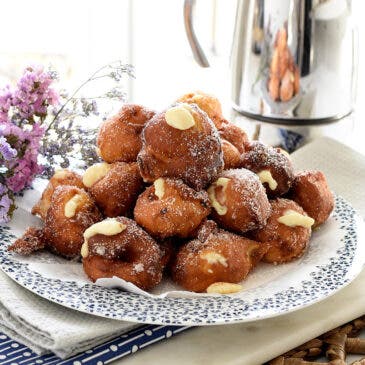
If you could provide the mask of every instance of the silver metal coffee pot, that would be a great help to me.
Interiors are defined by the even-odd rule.
[[[298,125],[309,125],[333,122],[352,112],[356,92],[357,60],[357,34],[351,20],[351,0],[238,0],[237,5],[235,26],[231,56],[231,81],[233,105],[238,112],[251,118],[272,123]],[[184,7],[185,28],[195,58],[201,66],[208,68],[209,64],[195,34],[192,21],[194,0],[185,0]]]

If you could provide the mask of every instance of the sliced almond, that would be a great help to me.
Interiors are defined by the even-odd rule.
[[[176,129],[182,130],[186,130],[194,126],[195,125],[195,121],[193,116],[191,112],[190,111],[190,106],[187,105],[189,104],[182,104],[177,106],[176,106],[169,109],[165,112],[165,119],[167,123],[167,124]]]
[[[81,194],[75,194],[65,205],[64,210],[64,214],[67,218],[71,218],[74,217],[75,214],[77,209],[81,203],[83,198]]]
[[[111,168],[111,164],[109,164],[104,162],[102,163],[98,163],[91,166],[86,170],[83,176],[83,184],[88,188],[95,184],[96,182],[100,180],[108,173]]]
[[[273,177],[270,170],[263,170],[258,173],[257,174],[262,184],[267,183],[269,187],[271,190],[275,190],[277,188],[278,184],[276,180]]]
[[[154,181],[155,195],[160,199],[162,199],[164,197],[165,191],[164,184],[165,186],[164,179],[162,178],[158,178],[158,179]]]
[[[214,294],[212,293],[221,294],[231,294],[239,292],[244,288],[239,284],[224,282],[218,282],[211,284],[206,290],[207,294],[208,293]]]
[[[126,225],[125,225],[114,218],[109,218],[94,224],[84,231],[84,243],[82,247],[81,252],[82,257],[88,257],[88,240],[92,237],[98,234],[109,236],[112,236],[120,233],[126,229]]]
[[[223,205],[226,200],[225,192],[227,188],[228,184],[230,180],[229,178],[221,177],[211,185],[207,190],[208,195],[210,202],[212,206],[216,211],[219,215],[225,215],[227,212],[227,206]],[[217,200],[215,189],[220,186],[222,187],[222,191],[220,197],[220,201]]]
[[[220,264],[226,267],[228,266],[227,261],[227,260],[224,256],[217,252],[212,251],[210,252],[206,252],[200,255],[201,258],[205,260],[210,264]]]
[[[315,223],[314,219],[310,217],[293,210],[288,210],[284,212],[284,215],[278,218],[278,222],[287,226],[290,227],[300,226],[306,228],[311,228],[311,226]]]

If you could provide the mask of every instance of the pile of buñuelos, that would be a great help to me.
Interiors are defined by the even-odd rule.
[[[257,141],[250,141],[242,129],[224,119],[219,101],[213,96],[202,93],[190,93],[178,99],[176,103],[159,113],[138,105],[127,104],[122,107],[118,114],[103,122],[98,133],[97,145],[98,153],[103,161],[88,168],[82,175],[66,169],[57,171],[50,180],[39,201],[31,211],[44,221],[43,229],[31,227],[8,249],[21,254],[30,254],[36,250],[47,249],[59,255],[73,259],[81,256],[84,270],[92,281],[102,278],[119,277],[145,290],[151,289],[160,283],[164,273],[171,276],[175,282],[189,291],[215,293],[233,293],[242,289],[239,284],[260,261],[276,264],[289,262],[301,256],[308,246],[312,228],[324,223],[333,209],[334,200],[323,173],[316,171],[294,172],[289,156],[284,150],[267,146]]]

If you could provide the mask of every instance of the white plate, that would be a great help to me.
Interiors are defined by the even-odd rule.
[[[309,249],[301,258],[289,264],[279,265],[259,264],[243,283],[244,291],[233,295],[200,296],[191,298],[181,297],[148,297],[138,294],[98,286],[86,280],[80,263],[67,261],[46,252],[41,252],[26,258],[7,252],[6,247],[30,225],[35,223],[36,219],[29,214],[28,205],[31,192],[27,192],[26,196],[19,201],[20,208],[16,212],[14,219],[8,226],[0,226],[0,267],[10,277],[21,285],[44,298],[69,308],[99,316],[142,323],[177,325],[207,325],[251,321],[276,316],[305,307],[326,298],[351,282],[360,272],[365,261],[365,249],[363,227],[363,221],[343,198],[337,196],[335,210],[329,220],[317,231],[313,233]],[[39,266],[49,269],[38,271]],[[62,266],[66,270],[58,270]]]

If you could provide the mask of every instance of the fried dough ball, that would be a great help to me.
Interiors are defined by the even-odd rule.
[[[267,250],[266,246],[238,235],[219,229],[215,223],[211,221],[207,221],[201,228],[197,238],[183,245],[178,252],[174,263],[172,266],[172,276],[174,281],[188,290],[198,292],[203,292],[212,284],[218,282],[238,283],[244,279],[251,270],[263,256]]]
[[[146,182],[152,182],[161,177],[167,177],[181,179],[196,190],[200,190],[213,181],[222,169],[223,165],[221,142],[216,128],[209,118],[195,105],[184,104],[180,103],[157,115],[147,124],[142,133],[143,146],[137,158],[141,175]]]
[[[110,278],[114,276],[121,278],[145,290],[150,289],[157,285],[162,280],[163,262],[163,255],[157,243],[141,228],[132,220],[125,217],[118,217],[116,218],[109,218],[90,227],[84,233],[85,242],[82,248],[83,266],[85,272],[92,281],[102,278]]]
[[[265,191],[256,174],[246,169],[232,169],[223,171],[215,182],[207,190],[210,201],[213,208],[212,212],[212,216],[215,221],[224,228],[240,233],[244,233],[251,230],[259,228],[265,225],[266,221],[270,214],[270,204],[267,198]]]
[[[224,164],[224,169],[237,168],[241,167],[242,163],[242,155],[244,154],[248,140],[247,134],[239,127],[227,121],[221,124],[221,128],[219,130],[219,134],[222,141],[222,145]]]
[[[272,209],[271,214],[267,222],[266,226],[258,230],[252,232],[252,237],[256,240],[267,244],[270,248],[264,257],[264,261],[270,263],[278,264],[291,261],[301,256],[304,252],[309,242],[311,234],[311,226],[315,223],[313,219],[309,217],[299,205],[293,201],[287,199],[279,198],[271,202]]]
[[[220,102],[215,96],[204,93],[200,91],[189,93],[179,98],[177,101],[178,102],[190,104],[196,104],[200,109],[204,111],[213,122],[219,130],[224,121],[221,104]]]
[[[309,216],[315,220],[314,227],[316,227],[324,223],[328,218],[334,207],[334,197],[328,186],[325,175],[320,171],[302,171],[296,175],[290,193],[290,197],[295,201],[306,211]]]
[[[138,196],[143,188],[143,182],[136,163],[131,163],[117,162],[112,164],[102,163],[96,164],[88,168],[85,172],[83,178],[83,182],[98,207],[103,214],[108,217],[114,217],[131,213]]]
[[[243,158],[242,166],[256,173],[264,186],[269,197],[274,198],[285,194],[291,186],[294,178],[294,172],[292,164],[288,156],[280,149],[267,146],[257,141],[253,141],[248,145]]]
[[[74,258],[79,256],[81,247],[83,243],[83,234],[87,227],[101,220],[102,216],[90,196],[83,190],[76,187],[68,186],[58,186],[54,192],[52,197],[51,204],[46,216],[43,233],[43,236],[49,249],[62,256],[70,258]]]
[[[8,251],[12,251],[22,255],[29,255],[34,252],[45,248],[45,241],[43,237],[43,230],[39,228],[33,227],[29,227],[25,232],[22,237],[18,238],[12,245],[8,247]]]
[[[224,139],[222,139],[222,150],[223,154],[224,166],[225,169],[238,168],[241,166],[242,160],[242,156],[234,145],[228,141]]]
[[[84,187],[82,181],[81,175],[66,169],[62,169],[55,172],[55,173],[50,180],[47,186],[43,192],[41,198],[32,209],[31,213],[39,216],[44,220],[51,203],[52,196],[54,191],[58,186],[67,185],[71,186],[75,186],[81,189]]]
[[[198,192],[189,187],[180,180],[174,180],[166,178],[159,178],[139,196],[134,211],[134,217],[137,223],[153,236],[160,238],[165,238],[175,236],[184,238],[189,237],[210,213],[210,206],[208,196],[205,191]]]
[[[155,112],[143,106],[134,104],[125,104],[116,115],[104,121],[101,125],[98,134],[97,141],[98,153],[103,160],[109,163],[120,161],[127,162],[132,162],[136,161],[136,157],[142,146],[140,135],[144,126],[155,114]]]

